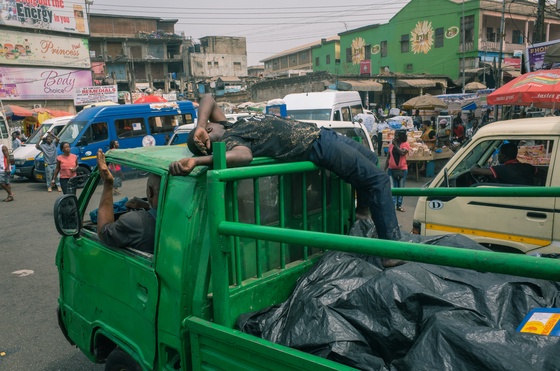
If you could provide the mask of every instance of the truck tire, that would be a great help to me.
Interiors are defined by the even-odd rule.
[[[83,166],[79,165],[77,171],[76,169],[76,173],[77,177],[81,177],[76,185],[76,188],[83,188],[85,185],[88,179],[91,172],[89,169]]]
[[[117,347],[110,353],[106,360],[105,371],[142,371],[141,366],[127,353],[120,348]]]

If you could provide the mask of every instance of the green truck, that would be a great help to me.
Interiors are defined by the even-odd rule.
[[[346,236],[355,218],[353,189],[333,174],[308,162],[281,163],[265,158],[257,158],[247,167],[228,169],[225,165],[225,147],[216,143],[214,168],[197,167],[188,177],[175,177],[168,174],[169,163],[186,155],[186,148],[181,146],[148,147],[107,152],[107,161],[122,165],[124,176],[122,191],[132,195],[143,195],[148,174],[153,173],[161,176],[154,254],[128,248],[110,248],[97,238],[95,218],[101,190],[98,171],[94,171],[78,198],[73,195],[62,196],[55,205],[55,223],[62,236],[56,258],[60,283],[58,315],[59,324],[68,341],[76,346],[94,362],[105,363],[107,370],[188,370],[212,369],[235,370],[261,369],[288,370],[337,370],[352,369],[344,365],[242,333],[233,327],[240,314],[256,311],[286,300],[300,277],[320,258],[325,249],[369,253],[403,259],[559,280],[559,263],[555,260],[524,256],[506,257],[502,254],[447,248],[426,248],[407,243]]]

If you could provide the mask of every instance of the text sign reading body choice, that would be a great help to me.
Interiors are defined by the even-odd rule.
[[[45,34],[37,34],[0,30],[0,64],[15,65],[25,65],[52,66],[72,68],[90,68],[91,65],[89,55],[88,39],[84,38],[73,38],[49,35]]]
[[[101,102],[106,102],[108,101],[118,103],[118,92],[117,85],[107,85],[105,86],[91,86],[79,88],[75,89],[74,105],[78,106],[91,104]]]
[[[87,70],[58,69],[52,68],[19,68],[0,67],[0,99],[9,100],[29,100],[38,99],[43,100],[74,99],[74,89],[92,85],[91,71]]]
[[[28,28],[69,33],[75,33],[85,35],[89,35],[89,27],[86,15],[85,2],[80,0],[0,0],[1,17],[4,25],[13,27]]]

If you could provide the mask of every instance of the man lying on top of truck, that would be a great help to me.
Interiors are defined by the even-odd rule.
[[[318,128],[315,124],[296,121],[276,116],[262,115],[243,118],[232,124],[228,123],[224,114],[211,96],[207,95],[200,101],[197,127],[189,134],[188,145],[192,153],[201,157],[185,158],[170,164],[170,172],[174,175],[188,175],[197,165],[212,166],[211,143],[215,141],[225,142],[227,150],[226,159],[228,166],[242,166],[250,163],[254,157],[271,157],[284,161],[310,161],[317,165],[333,172],[357,189],[357,205],[356,214],[357,218],[367,218],[368,207],[380,238],[398,240],[401,236],[391,194],[389,176],[377,166],[378,160],[377,155],[350,138],[338,134],[333,130],[325,128]]]
[[[519,162],[517,159],[518,149],[516,144],[512,143],[505,143],[500,146],[498,154],[498,160],[500,165],[487,168],[482,168],[476,165],[470,170],[473,175],[485,176],[499,183],[525,185],[534,185],[534,177],[538,169],[529,164]]]

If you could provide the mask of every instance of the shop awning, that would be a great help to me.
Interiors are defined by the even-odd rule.
[[[432,80],[424,79],[399,79],[396,83],[396,87],[399,88],[426,88],[435,87],[436,85],[436,81]]]
[[[350,85],[347,88],[346,85],[344,90],[361,91],[375,91],[379,92],[383,90],[383,84],[380,83],[373,80],[358,80],[346,79],[348,80],[339,81],[339,86],[342,85],[341,83]]]

